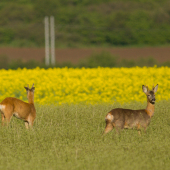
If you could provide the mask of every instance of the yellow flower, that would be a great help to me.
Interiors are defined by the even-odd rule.
[[[63,103],[74,104],[82,102],[87,104],[89,103],[94,104],[103,102],[108,103],[112,103],[116,102],[123,103],[134,101],[138,101],[141,102],[146,101],[145,95],[142,91],[142,85],[148,85],[150,89],[154,86],[153,85],[159,84],[158,91],[156,95],[157,101],[164,100],[168,100],[170,97],[169,89],[170,91],[170,68],[166,67],[157,68],[157,67],[148,68],[146,67],[141,68],[137,67],[131,68],[100,68],[86,69],[84,68],[80,69],[66,68],[42,69],[38,68],[34,69],[3,70],[0,70],[1,74],[0,79],[1,84],[0,87],[0,98],[1,102],[5,97],[16,97],[27,102],[26,93],[24,86],[35,84],[35,102],[41,104],[53,104],[57,105]],[[167,95],[160,95],[165,94]]]

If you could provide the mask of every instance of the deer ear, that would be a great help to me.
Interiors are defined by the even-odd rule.
[[[154,93],[156,93],[158,89],[158,83],[153,89]]]
[[[26,90],[27,91],[30,89],[28,87],[24,87]]]
[[[32,87],[31,90],[34,91],[35,89],[35,87]]]
[[[148,88],[146,86],[142,85],[143,92],[146,94],[148,92]]]

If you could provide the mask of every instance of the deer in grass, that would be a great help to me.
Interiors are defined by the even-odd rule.
[[[154,88],[154,85],[152,90],[151,90],[146,86],[143,85],[142,88],[147,97],[147,105],[146,109],[136,110],[125,109],[121,108],[117,108],[112,110],[107,114],[105,118],[106,124],[105,131],[104,129],[104,134],[108,133],[109,132],[113,129],[113,126],[116,130],[117,133],[120,130],[125,128],[126,129],[137,128],[139,135],[140,133],[140,131],[139,130],[143,128],[146,133],[147,126],[149,125],[149,124],[153,115],[154,115],[155,101],[155,92],[156,94],[158,87],[158,83]]]
[[[2,125],[6,124],[5,123],[9,124],[12,117],[13,116],[15,116],[17,118],[22,119],[25,123],[26,128],[32,127],[36,116],[36,112],[34,104],[34,89],[35,91],[34,83],[30,89],[28,84],[28,87],[23,87],[26,89],[27,93],[28,103],[25,102],[19,99],[12,97],[8,97],[3,100],[0,104],[0,110],[2,118]]]

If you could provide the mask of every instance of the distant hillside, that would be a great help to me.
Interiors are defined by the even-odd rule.
[[[115,46],[140,45],[157,45],[170,44],[170,1],[168,0],[114,0],[59,0],[15,0],[15,2],[12,0],[0,0],[0,46],[37,47],[42,47],[44,44],[44,17],[52,15],[56,18],[55,19],[56,47],[70,47]]]

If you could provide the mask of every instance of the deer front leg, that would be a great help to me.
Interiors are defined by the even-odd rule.
[[[27,120],[28,126],[28,128],[32,128],[33,126],[34,120],[35,118],[31,116],[29,116]]]
[[[33,121],[30,121],[29,124],[29,128],[32,128],[33,126]]]
[[[29,123],[27,122],[25,122],[25,125],[26,129],[29,129]]]
[[[141,134],[141,128],[140,130],[141,127],[139,123],[137,125],[137,130],[140,137]]]

